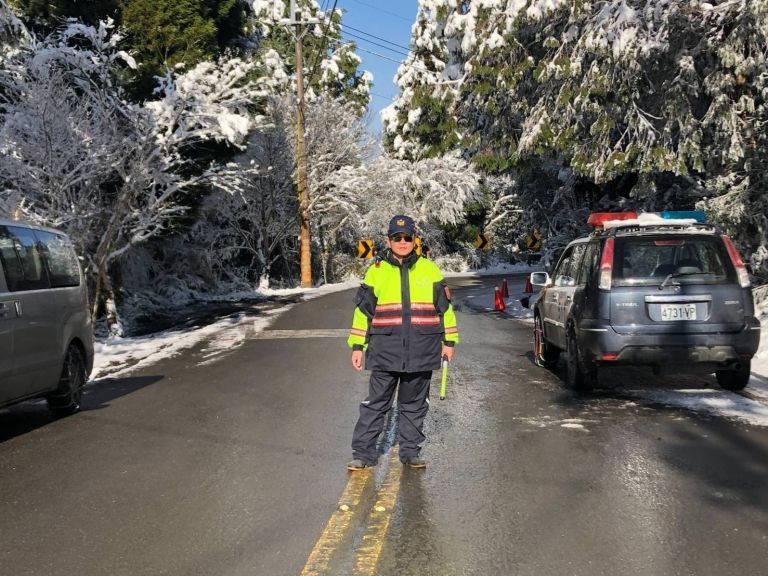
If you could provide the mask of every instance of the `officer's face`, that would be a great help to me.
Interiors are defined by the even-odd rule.
[[[395,256],[402,258],[407,256],[414,250],[414,236],[412,235],[402,233],[398,233],[388,238],[387,240],[388,246]]]

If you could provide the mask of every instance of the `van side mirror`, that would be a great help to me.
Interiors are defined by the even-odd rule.
[[[530,275],[530,279],[531,285],[543,287],[551,285],[551,279],[548,273],[539,271],[540,272],[532,272]]]

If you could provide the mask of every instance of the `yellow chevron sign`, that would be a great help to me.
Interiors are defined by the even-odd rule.
[[[482,250],[489,251],[490,249],[490,236],[482,233],[476,237],[476,244],[477,248]]]
[[[414,239],[414,249],[417,255],[421,256],[422,254],[422,238],[417,236]]]
[[[359,258],[371,259],[374,255],[374,243],[372,239],[364,239],[360,241],[359,240],[357,245]]]
[[[536,252],[541,251],[541,235],[538,229],[534,229],[530,235],[526,237],[526,244],[529,250]]]

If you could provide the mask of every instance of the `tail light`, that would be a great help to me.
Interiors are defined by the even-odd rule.
[[[612,282],[612,270],[614,254],[614,238],[610,238],[606,239],[601,257],[599,283],[599,289],[604,290],[610,290]]]
[[[722,237],[733,265],[736,270],[739,283],[741,287],[746,288],[750,287],[750,283],[749,274],[744,263],[741,259],[735,246],[731,240],[726,234]]]

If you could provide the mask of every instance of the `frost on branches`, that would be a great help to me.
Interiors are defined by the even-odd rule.
[[[412,52],[398,73],[401,95],[384,116],[388,148],[400,158],[418,158],[445,153],[445,142],[471,156],[475,165],[490,174],[512,174],[523,192],[537,187],[536,177],[565,168],[573,174],[572,188],[578,203],[604,207],[622,201],[627,207],[690,208],[698,201],[718,221],[732,229],[762,275],[767,276],[764,165],[766,143],[764,138],[768,9],[767,0],[616,0],[602,1],[542,0],[481,0],[457,3],[450,0],[420,0],[417,23],[413,26]],[[547,217],[566,220],[571,206],[567,202],[553,205]]]
[[[218,141],[241,147],[255,119],[249,111],[252,90],[246,79],[251,66],[236,59],[223,59],[215,66],[204,63],[177,78],[166,77],[159,88],[160,100],[141,106],[124,102],[115,77],[121,66],[133,66],[133,60],[118,48],[120,37],[107,22],[96,29],[72,22],[41,42],[26,35],[18,35],[19,50],[1,62],[0,85],[3,96],[0,132],[0,211],[21,213],[25,219],[62,228],[71,236],[94,279],[94,316],[105,299],[114,299],[109,272],[110,264],[131,247],[163,233],[185,210],[185,192],[204,183],[232,191],[239,189],[245,172],[216,165],[196,166],[186,154],[189,148],[204,141]]]
[[[358,115],[362,115],[370,100],[370,90],[374,80],[370,72],[359,70],[360,58],[355,52],[356,47],[353,42],[343,40],[341,35],[342,23],[342,12],[339,8],[333,12],[323,11],[315,0],[297,0],[297,15],[302,20],[315,20],[319,23],[308,24],[303,37],[306,99],[310,103],[317,99],[339,99],[355,109]],[[276,92],[291,88],[284,80],[295,75],[292,31],[288,30],[284,22],[289,19],[290,2],[279,0],[252,0],[252,6],[258,27],[259,42],[258,60],[263,61],[265,72],[262,76],[262,82]]]

